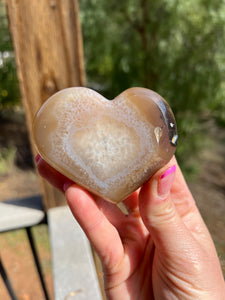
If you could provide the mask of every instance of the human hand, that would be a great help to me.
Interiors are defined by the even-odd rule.
[[[196,206],[195,202],[186,184],[179,167],[174,157],[165,167],[160,170],[140,189],[127,198],[124,202],[129,214],[125,216],[117,206],[91,194],[75,184],[71,184],[66,177],[60,174],[47,164],[42,158],[38,157],[37,166],[40,174],[55,186],[62,190],[64,186],[67,200],[73,214],[83,229],[99,256],[103,265],[106,294],[109,299],[123,300],[130,299],[215,299],[225,299],[225,290],[224,281],[217,254],[213,242]]]

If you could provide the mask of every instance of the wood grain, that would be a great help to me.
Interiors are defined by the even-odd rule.
[[[83,86],[85,82],[82,41],[81,27],[79,19],[79,6],[77,0],[6,0],[9,21],[12,38],[14,46],[19,80],[23,103],[25,110],[28,128],[30,135],[33,152],[35,156],[36,152],[32,138],[32,121],[37,111],[45,100],[59,90],[72,86]],[[41,178],[41,183],[43,194],[44,204],[47,209],[64,203],[64,196],[43,180]]]

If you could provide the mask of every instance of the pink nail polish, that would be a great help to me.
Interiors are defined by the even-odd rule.
[[[172,186],[172,184],[174,180],[176,168],[176,165],[173,165],[173,166],[167,169],[161,176],[158,182],[158,193],[159,197],[164,198],[167,196]]]
[[[38,162],[41,157],[39,153],[38,153],[35,158],[35,162],[38,163]]]
[[[164,178],[170,174],[175,172],[176,170],[176,165],[173,165],[173,166],[169,168],[161,175],[160,180]]]

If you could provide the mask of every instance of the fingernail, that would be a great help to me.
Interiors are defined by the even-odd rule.
[[[35,162],[38,163],[38,162],[41,157],[39,153],[38,153],[35,158]]]
[[[158,196],[162,198],[165,198],[168,194],[169,193],[173,183],[175,175],[176,167],[176,165],[173,165],[173,166],[167,169],[161,176],[158,182]]]
[[[66,181],[63,186],[63,191],[66,192],[66,191],[69,187],[70,186],[73,184],[73,181]]]

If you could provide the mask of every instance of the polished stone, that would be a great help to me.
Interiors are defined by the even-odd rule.
[[[34,141],[41,156],[58,171],[90,191],[112,202],[119,202],[123,200],[152,176],[155,172],[169,161],[176,150],[177,136],[176,123],[172,112],[166,101],[158,94],[150,90],[142,88],[131,88],[118,95],[114,100],[110,101],[91,89],[80,87],[76,87],[63,90],[50,97],[43,105],[35,117],[33,128]]]

